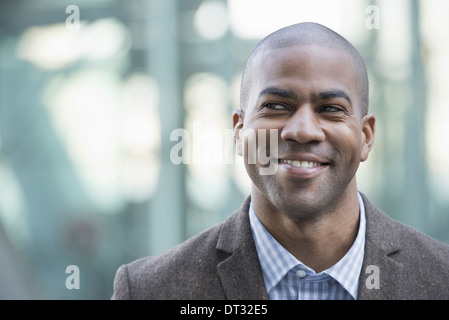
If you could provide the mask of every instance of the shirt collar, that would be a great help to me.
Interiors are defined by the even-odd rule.
[[[258,218],[251,204],[250,203],[249,215],[251,227],[261,265],[263,275],[266,288],[268,293],[278,284],[291,269],[299,265],[311,270],[288,251],[268,232]],[[358,192],[358,197],[360,212],[360,219],[358,232],[355,241],[343,258],[330,268],[321,272],[320,274],[326,274],[330,276],[340,283],[351,295],[355,299],[357,298],[359,277],[363,261],[365,242],[365,233],[366,229],[365,210],[363,199]]]

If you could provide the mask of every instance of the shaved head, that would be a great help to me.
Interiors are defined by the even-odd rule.
[[[254,77],[257,77],[257,71],[254,67],[254,61],[260,54],[268,50],[287,48],[295,46],[318,46],[346,53],[350,56],[357,79],[357,87],[360,99],[361,116],[366,115],[368,111],[369,99],[369,88],[368,77],[366,67],[362,57],[355,47],[341,35],[326,27],[316,23],[307,22],[289,26],[279,30],[269,35],[259,42],[250,55],[244,70],[241,85],[241,93],[240,102],[242,111],[247,108],[249,94],[250,94]]]

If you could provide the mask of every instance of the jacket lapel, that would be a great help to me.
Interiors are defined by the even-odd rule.
[[[229,218],[225,223],[221,231],[217,245],[217,249],[225,253],[226,257],[217,267],[221,282],[225,291],[227,298],[231,300],[253,300],[268,299],[259,260],[253,238],[248,215],[250,198],[248,197],[236,213]]]
[[[399,297],[399,290],[401,286],[402,264],[393,259],[394,255],[400,251],[400,248],[396,233],[391,226],[390,219],[384,213],[379,210],[362,194],[363,200],[365,205],[366,219],[366,238],[364,259],[361,272],[359,279],[359,284],[358,299],[362,300],[369,299],[379,299],[377,300],[396,299]]]

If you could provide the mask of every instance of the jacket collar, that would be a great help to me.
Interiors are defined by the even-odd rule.
[[[400,240],[397,235],[397,230],[394,229],[394,222],[384,213],[377,209],[362,193],[362,197],[365,204],[366,218],[366,238],[364,260],[359,280],[359,288],[358,299],[395,299],[399,297],[399,293],[396,289],[400,287],[403,265],[394,260],[394,256],[401,250]],[[379,284],[379,288],[373,287],[373,279],[378,276]]]
[[[248,213],[249,211],[250,197],[248,197],[236,212],[225,221],[220,234],[216,248],[228,255],[217,267],[220,278],[228,299],[233,300],[242,299],[253,300],[268,299],[263,279],[261,268],[251,230]]]

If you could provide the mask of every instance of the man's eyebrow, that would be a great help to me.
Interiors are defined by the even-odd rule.
[[[316,101],[328,100],[336,98],[342,98],[346,100],[351,104],[351,100],[349,96],[343,91],[339,90],[329,90],[331,91],[326,91],[318,93],[313,95],[313,100]]]
[[[314,102],[319,101],[328,100],[336,98],[342,98],[346,100],[351,104],[352,103],[350,98],[344,91],[340,90],[328,90],[330,91],[325,91],[313,94],[312,99]],[[292,91],[278,88],[274,87],[268,87],[260,92],[259,97],[266,95],[273,95],[288,99],[297,100],[298,98],[297,94]]]
[[[282,89],[274,87],[269,87],[263,90],[259,93],[259,97],[261,97],[265,95],[275,95],[284,98],[292,99],[293,100],[297,99],[297,96],[293,91],[287,90]]]

